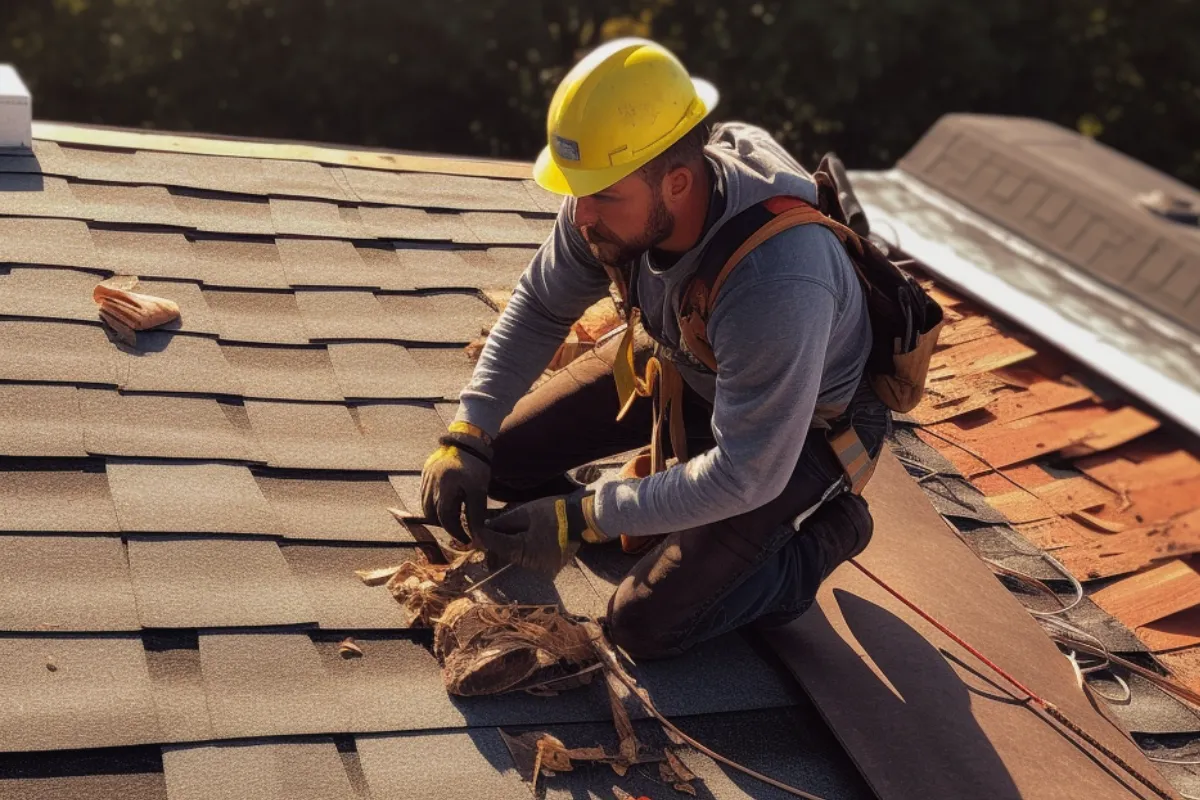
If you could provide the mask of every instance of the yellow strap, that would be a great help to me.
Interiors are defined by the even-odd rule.
[[[555,512],[557,520],[557,527],[558,541],[560,552],[565,554],[568,550],[569,536],[569,527],[567,515],[566,499],[559,497],[555,503]]]

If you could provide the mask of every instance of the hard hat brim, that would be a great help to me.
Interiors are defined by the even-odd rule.
[[[533,177],[538,185],[555,194],[581,197],[597,193],[611,186],[643,166],[646,161],[636,161],[599,170],[583,170],[564,167],[554,158],[551,148],[547,146],[540,152],[533,169]],[[709,82],[698,78],[692,78],[693,83],[701,109],[695,116],[692,127],[709,115],[718,102],[719,94],[715,86]]]

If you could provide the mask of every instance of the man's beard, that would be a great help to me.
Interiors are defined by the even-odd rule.
[[[658,195],[655,199],[654,207],[644,231],[632,241],[622,241],[610,233],[602,233],[593,226],[586,226],[580,231],[593,255],[602,263],[612,266],[621,266],[631,263],[643,254],[671,236],[674,229],[675,220]]]

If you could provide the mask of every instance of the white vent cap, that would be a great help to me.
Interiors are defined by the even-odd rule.
[[[32,97],[16,70],[10,65],[0,63],[0,148],[19,148],[32,149]]]

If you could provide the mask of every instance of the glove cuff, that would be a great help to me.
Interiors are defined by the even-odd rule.
[[[438,439],[440,445],[448,447],[454,447],[475,457],[487,465],[491,465],[494,453],[489,440],[483,432],[477,427],[464,422],[456,422],[451,425],[447,432]]]
[[[567,520],[571,537],[593,544],[610,540],[596,523],[594,509],[595,491],[582,490],[574,493],[567,498]]]

